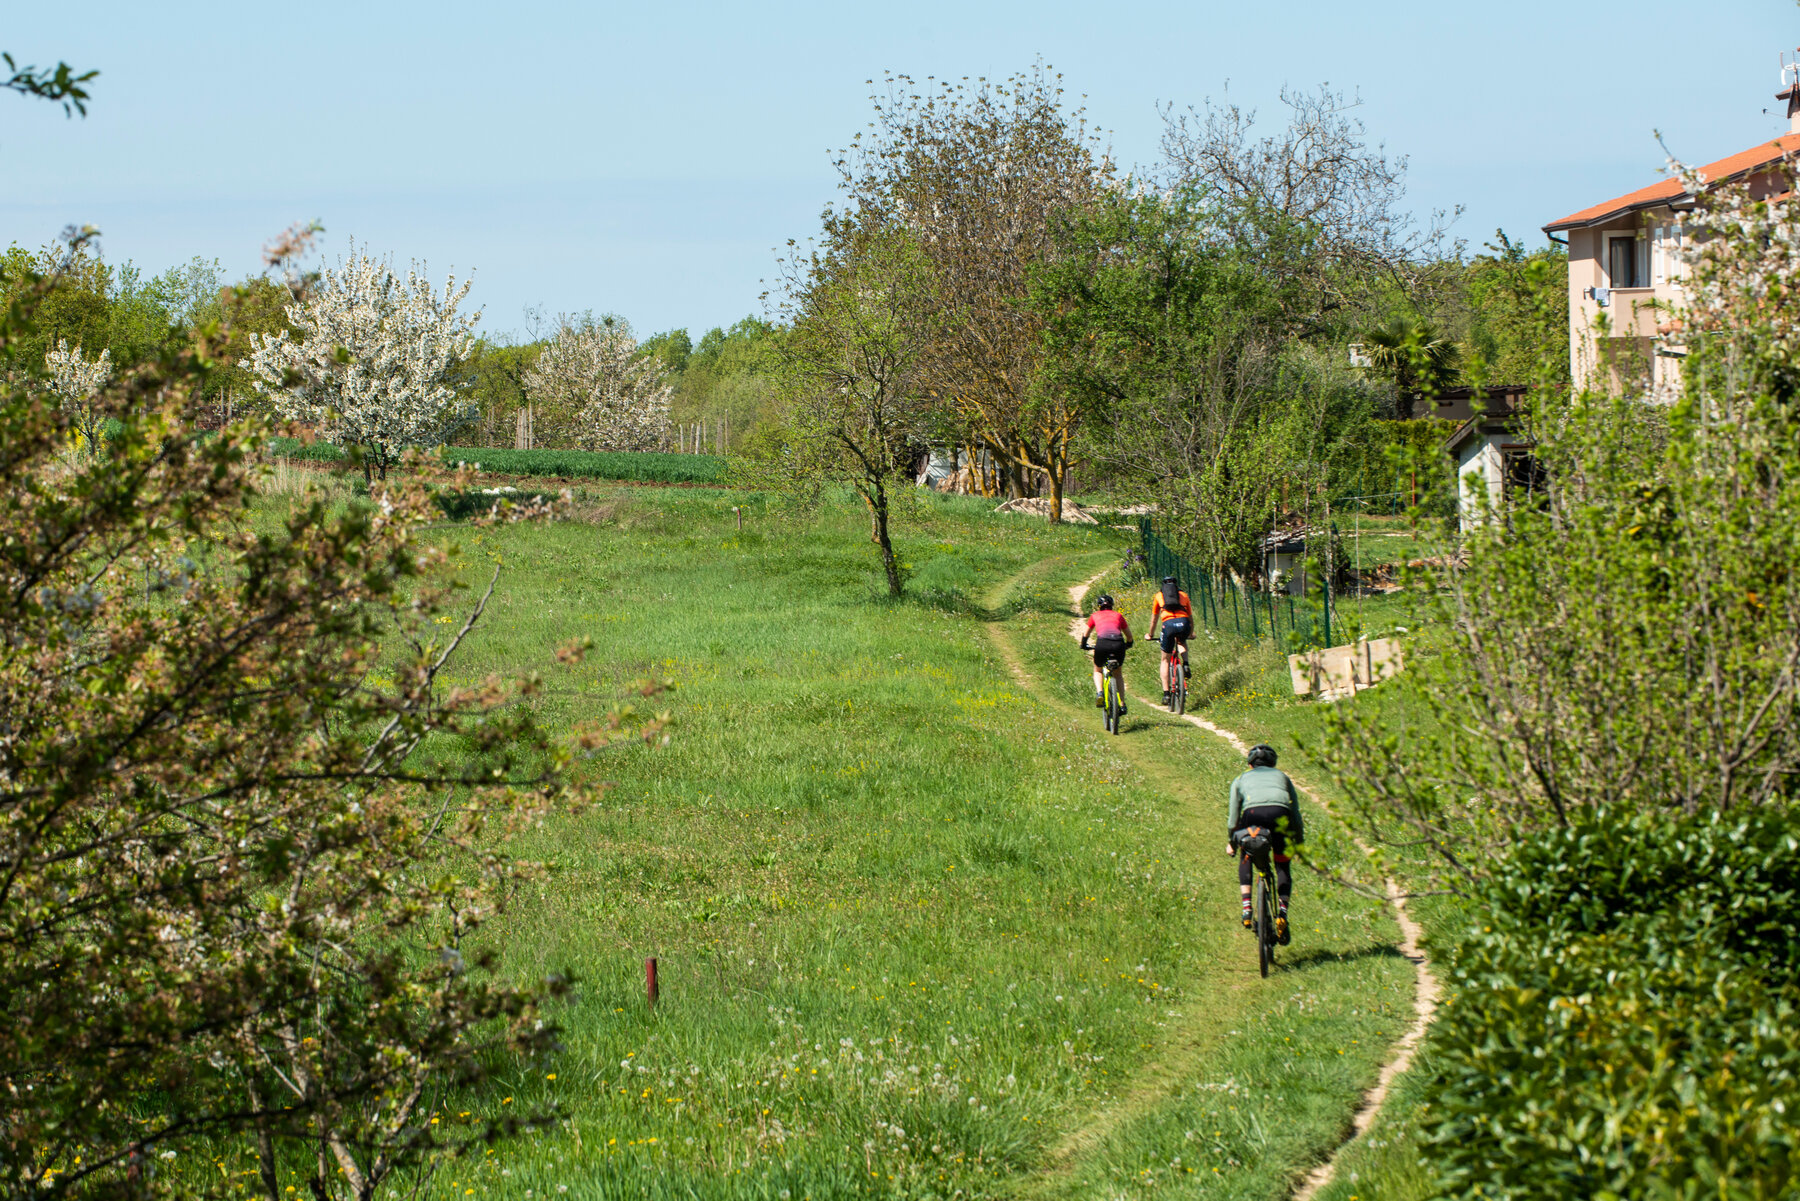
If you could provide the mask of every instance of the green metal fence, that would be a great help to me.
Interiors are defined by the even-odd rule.
[[[1155,531],[1150,516],[1138,518],[1146,574],[1152,583],[1174,575],[1180,588],[1189,594],[1197,625],[1203,624],[1219,635],[1257,642],[1267,639],[1283,653],[1309,646],[1329,646],[1333,600],[1327,578],[1320,603],[1284,593],[1273,593],[1252,588],[1231,577],[1201,570],[1167,544]]]

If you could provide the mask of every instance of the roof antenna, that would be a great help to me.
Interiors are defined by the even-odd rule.
[[[1787,101],[1786,111],[1790,124],[1789,134],[1800,134],[1800,59],[1795,56],[1800,53],[1799,48],[1795,53],[1783,52],[1779,55],[1780,67],[1779,79],[1783,89],[1776,94],[1776,99]]]

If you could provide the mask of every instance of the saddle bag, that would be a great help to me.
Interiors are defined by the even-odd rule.
[[[1272,845],[1271,832],[1265,827],[1253,825],[1242,829],[1238,834],[1238,849],[1255,860],[1260,860],[1269,853]]]

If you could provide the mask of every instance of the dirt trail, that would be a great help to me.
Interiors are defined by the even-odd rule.
[[[1227,1004],[1210,1007],[1183,1007],[1189,1017],[1171,1027],[1129,1084],[1052,1147],[1042,1177],[1025,1185],[1020,1196],[1033,1197],[1057,1194],[1057,1186],[1088,1152],[1102,1144],[1122,1123],[1162,1101],[1215,1048],[1234,1009]],[[994,646],[1014,681],[1077,727],[1086,727],[1091,714],[1045,694],[1027,669],[1002,622],[988,627]],[[1137,741],[1115,746],[1145,778],[1178,797],[1192,789],[1192,782]],[[1199,798],[1184,807],[1193,839],[1202,839]],[[1220,989],[1241,990],[1248,986],[1241,983],[1220,983]]]
[[[1414,1021],[1395,1044],[1394,1052],[1353,1118],[1352,1129],[1330,1158],[1311,1171],[1293,1195],[1293,1201],[1311,1201],[1334,1177],[1339,1152],[1368,1131],[1380,1113],[1394,1080],[1408,1068],[1429,1026],[1439,998],[1439,983],[1421,946],[1422,930],[1406,910],[1406,900],[1391,877],[1383,882],[1402,934],[1399,952],[1416,965]],[[1240,735],[1193,714],[1184,714],[1184,720],[1230,743],[1241,754],[1249,749]],[[1107,573],[1102,572],[1070,588],[1071,603],[1077,614],[1090,586]],[[1317,792],[1296,781],[1296,786],[1317,806],[1331,813],[1331,806]],[[1079,639],[1086,628],[1079,616],[1071,622],[1071,635]],[[1160,704],[1140,694],[1132,694],[1140,704],[1161,709]],[[1369,857],[1374,852],[1358,838],[1355,843]]]

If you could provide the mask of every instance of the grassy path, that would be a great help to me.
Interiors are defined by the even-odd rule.
[[[1390,877],[1384,884],[1402,935],[1399,952],[1414,964],[1417,978],[1412,1022],[1394,1046],[1393,1055],[1383,1066],[1375,1086],[1366,1093],[1342,1145],[1328,1160],[1311,1170],[1294,1196],[1292,1201],[1314,1201],[1336,1178],[1342,1152],[1355,1140],[1366,1135],[1380,1115],[1397,1078],[1407,1071],[1424,1040],[1440,996],[1439,985],[1423,947],[1424,931],[1407,911],[1407,901]],[[1249,746],[1240,735],[1194,714],[1182,714],[1181,719],[1224,740],[1239,754],[1248,754]],[[1078,611],[1089,588],[1107,572],[1102,572],[1070,589],[1071,606]],[[1330,812],[1329,802],[1307,784],[1296,780],[1296,785],[1315,806]],[[1154,702],[1141,693],[1133,694],[1141,705],[1151,706]],[[1070,631],[1079,639],[1083,627],[1077,618]],[[1359,837],[1355,844],[1368,857],[1372,851]]]
[[[1404,988],[1386,957],[1392,948],[1332,946],[1356,902],[1326,894],[1307,901],[1325,920],[1313,919],[1311,946],[1290,953],[1286,971],[1262,981],[1235,918],[1235,865],[1222,852],[1224,784],[1241,769],[1240,751],[1184,734],[1184,724],[1140,696],[1121,738],[1101,734],[1089,701],[1085,662],[1063,653],[1052,663],[1050,638],[1063,639],[1087,584],[1067,584],[1072,605],[1044,628],[1026,629],[1031,619],[992,623],[989,631],[1012,677],[1059,717],[1116,750],[1154,787],[1170,794],[1181,804],[1176,848],[1204,883],[1200,934],[1212,980],[1191,988],[1206,997],[1173,1020],[1128,1085],[1108,1097],[1056,1143],[1037,1174],[1018,1183],[1016,1195],[1042,1198],[1114,1195],[1121,1184],[1169,1195],[1279,1197],[1329,1174],[1329,1159],[1308,1176],[1304,1170],[1340,1144],[1346,1130],[1360,1131],[1373,1111],[1368,1099],[1384,1087],[1378,1078],[1358,1111],[1355,1099],[1366,1084],[1288,1058],[1317,1040],[1338,1044],[1342,1068],[1373,1067],[1369,1052],[1387,1040],[1345,1039],[1346,1026],[1390,1028],[1368,1009],[1369,992],[1343,987],[1377,963],[1378,990]],[[1035,578],[1088,576],[1096,562],[1060,557],[1036,565],[995,590],[989,605]],[[1192,1154],[1229,1145],[1226,1124],[1253,1135],[1243,1157]],[[1353,918],[1365,939],[1386,920],[1365,911]],[[1272,1024],[1287,1032],[1258,1041],[1252,1029]],[[1328,810],[1314,839],[1333,838]],[[1295,982],[1289,972],[1306,980],[1307,990],[1278,995]],[[1232,737],[1196,717],[1190,723]],[[1076,682],[1072,688],[1051,686],[1052,678]],[[1131,1162],[1156,1164],[1129,1172]]]

